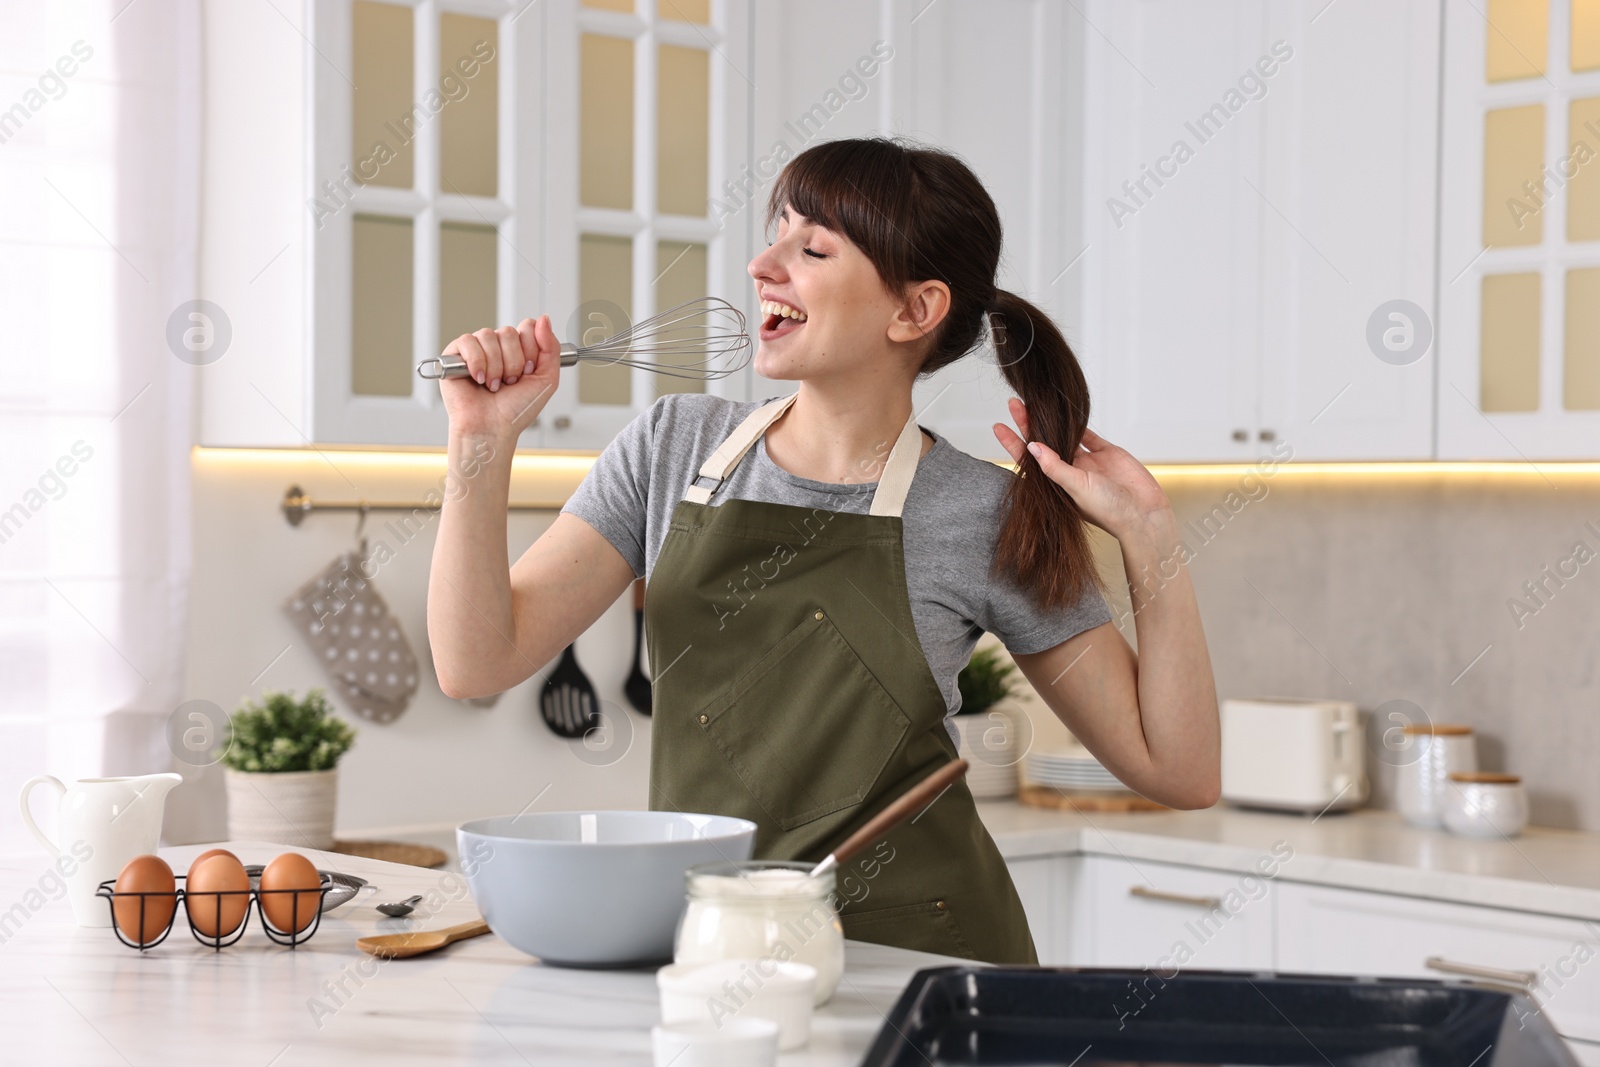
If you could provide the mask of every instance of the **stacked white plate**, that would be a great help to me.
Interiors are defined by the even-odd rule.
[[[1072,790],[1129,791],[1121,782],[1081,745],[1073,748],[1032,752],[1028,755],[1026,764],[1027,776],[1035,784]]]

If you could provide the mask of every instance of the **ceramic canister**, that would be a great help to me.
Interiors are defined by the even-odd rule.
[[[1462,725],[1434,724],[1419,724],[1404,727],[1402,732],[1413,749],[1411,760],[1397,767],[1397,806],[1404,819],[1415,827],[1442,828],[1442,815],[1448,776],[1451,772],[1470,772],[1478,770],[1475,738],[1470,727]]]
[[[1515,836],[1525,828],[1528,820],[1528,800],[1519,775],[1479,772],[1453,772],[1447,780],[1442,815],[1444,824],[1451,832],[1470,837],[1494,839]]]

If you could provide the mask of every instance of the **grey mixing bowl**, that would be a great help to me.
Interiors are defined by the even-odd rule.
[[[757,825],[747,820],[722,816],[650,811],[532,813],[467,821],[456,829],[461,866],[476,905],[494,933],[516,948],[552,965],[588,967],[616,967],[666,962],[672,958],[677,925],[685,907],[685,871],[696,864],[750,859]]]

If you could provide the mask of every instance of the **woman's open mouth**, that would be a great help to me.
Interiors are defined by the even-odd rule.
[[[759,338],[763,341],[770,341],[793,333],[802,328],[807,320],[806,313],[783,303],[775,301],[762,301],[760,306],[764,315],[759,330]]]

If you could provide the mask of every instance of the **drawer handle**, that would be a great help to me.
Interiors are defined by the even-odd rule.
[[[1538,980],[1538,972],[1495,968],[1474,964],[1453,962],[1437,956],[1430,956],[1425,961],[1425,967],[1444,973],[1481,978],[1525,988],[1533,986]]]
[[[1189,895],[1158,890],[1137,885],[1129,887],[1129,895],[1151,899],[1197,906],[1209,909],[1219,908],[1222,904],[1220,897]]]

